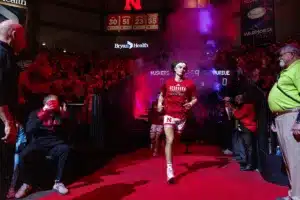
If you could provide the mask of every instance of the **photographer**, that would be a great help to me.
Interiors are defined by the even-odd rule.
[[[250,103],[245,100],[245,96],[242,94],[235,96],[235,106],[231,103],[227,102],[229,107],[231,111],[232,109],[233,116],[237,119],[239,124],[238,133],[245,151],[240,151],[239,155],[238,156],[240,157],[241,169],[243,171],[252,171],[254,168],[254,159],[253,155],[254,147],[255,143],[253,142],[257,127],[256,117],[254,104]]]
[[[68,190],[61,181],[62,181],[64,167],[68,158],[69,148],[65,140],[67,136],[65,129],[66,121],[68,114],[66,110],[66,105],[60,106],[60,104],[57,96],[53,95],[49,95],[44,100],[44,105],[42,109],[32,112],[29,117],[26,127],[26,132],[28,135],[32,135],[33,139],[21,153],[20,158],[20,170],[24,183],[14,197],[18,199],[25,197],[32,191],[32,187],[35,168],[39,166],[38,158],[48,156],[50,156],[58,160],[57,166],[56,177],[53,189],[57,191],[61,194],[67,194]]]

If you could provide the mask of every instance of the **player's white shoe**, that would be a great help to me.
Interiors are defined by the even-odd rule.
[[[173,168],[171,164],[168,164],[167,169],[167,182],[170,184],[174,184],[175,180],[175,178]]]

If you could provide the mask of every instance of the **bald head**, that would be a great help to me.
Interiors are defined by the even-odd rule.
[[[17,53],[24,49],[26,45],[25,32],[23,26],[16,22],[12,20],[6,20],[0,23],[0,40],[10,45],[14,50]]]
[[[20,24],[15,21],[11,20],[6,20],[0,23],[0,34],[8,35],[9,34],[14,30],[21,28],[23,28]]]

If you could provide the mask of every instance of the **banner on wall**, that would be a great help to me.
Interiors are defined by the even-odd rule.
[[[275,28],[274,15],[274,0],[241,0],[241,39],[243,45],[263,45],[275,42],[275,31],[274,26]]]
[[[25,0],[0,0],[0,22],[4,21],[5,20],[13,20],[23,25],[24,26],[26,26],[27,16],[27,5]]]

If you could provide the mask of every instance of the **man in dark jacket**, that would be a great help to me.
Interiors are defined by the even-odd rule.
[[[67,194],[68,190],[61,181],[63,174],[64,167],[66,163],[69,151],[69,146],[65,143],[66,133],[64,127],[68,114],[67,115],[66,107],[61,107],[57,96],[53,95],[48,95],[44,100],[44,106],[41,110],[33,111],[30,115],[28,121],[26,125],[26,132],[29,137],[32,137],[32,141],[28,145],[21,153],[20,158],[20,169],[24,184],[21,187],[14,197],[18,198],[22,198],[26,196],[31,192],[34,174],[34,169],[38,163],[38,162],[35,163],[37,156],[50,156],[54,159],[58,160],[55,183],[54,184],[53,189],[57,191],[61,194]]]
[[[13,157],[14,147],[17,129],[16,128],[16,121],[17,116],[21,112],[17,109],[18,101],[18,75],[19,70],[16,64],[15,59],[15,54],[18,54],[23,48],[24,50],[26,44],[24,28],[19,24],[11,20],[7,20],[0,23],[0,120],[0,189],[0,200],[5,199],[5,195],[8,189],[9,185],[9,177],[12,173],[13,169]]]

